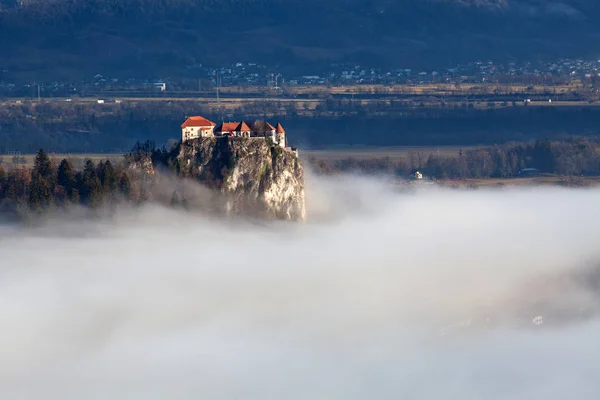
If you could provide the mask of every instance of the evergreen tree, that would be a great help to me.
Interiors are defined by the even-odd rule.
[[[13,173],[6,180],[6,188],[4,188],[4,194],[5,198],[12,200],[18,200],[20,196],[19,195],[19,188],[20,184],[17,180]]]
[[[102,188],[103,193],[104,191],[103,183],[104,177],[103,178],[104,173],[104,161],[100,160],[96,167],[96,175],[100,181]]]
[[[57,178],[57,184],[64,187],[68,200],[73,203],[79,203],[79,195],[74,194],[77,190],[77,183],[73,171],[73,167],[70,161],[66,159],[63,159],[60,164],[58,169]]]
[[[99,205],[102,200],[102,185],[96,173],[96,169],[93,161],[89,159],[86,161],[79,189],[79,193],[81,197],[81,201],[85,204],[94,207]]]
[[[111,162],[108,160],[102,164],[101,173],[100,177],[102,186],[106,194],[115,194],[117,187],[117,177]]]
[[[533,158],[535,165],[540,171],[552,173],[555,171],[555,165],[554,156],[552,150],[552,146],[551,142],[547,138],[543,141],[537,140],[534,146],[533,151]]]
[[[30,207],[35,210],[38,210],[46,208],[51,204],[52,198],[52,193],[50,189],[50,186],[46,180],[40,174],[36,174],[32,177],[32,181],[29,188],[28,199],[28,203]]]
[[[39,175],[48,182],[53,174],[52,165],[50,159],[43,149],[40,149],[37,154],[34,161],[34,166],[32,171],[32,175]]]
[[[72,164],[66,159],[63,159],[60,164],[58,169],[57,178],[57,183],[62,186],[66,189],[73,188],[76,182],[75,181]]]

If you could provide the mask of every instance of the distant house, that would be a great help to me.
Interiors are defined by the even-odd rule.
[[[430,178],[424,177],[422,173],[420,171],[416,170],[415,170],[413,174],[409,177],[409,179],[413,184],[426,185],[430,185],[434,184],[434,181]]]

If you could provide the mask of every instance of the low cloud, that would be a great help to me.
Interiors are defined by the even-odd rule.
[[[593,283],[600,254],[597,243],[600,232],[600,190],[530,189],[483,191],[418,190],[410,193],[398,193],[385,182],[350,176],[328,180],[308,175],[306,192],[309,220],[306,224],[247,221],[223,221],[157,207],[122,209],[114,218],[95,221],[53,220],[35,228],[0,226],[0,398],[101,399],[109,398],[312,399],[417,398],[506,399],[595,399],[600,395],[597,339],[600,329],[595,307],[599,296]],[[535,316],[544,316],[540,327],[530,323]],[[464,326],[468,320],[485,322]]]

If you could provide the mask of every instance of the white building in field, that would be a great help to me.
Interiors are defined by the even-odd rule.
[[[286,134],[284,129],[280,123],[277,123],[275,127],[266,121],[242,122],[224,122],[218,125],[201,116],[194,116],[188,118],[181,127],[182,129],[182,142],[201,137],[219,137],[228,136],[250,138],[270,138],[276,144],[283,148],[287,146]]]

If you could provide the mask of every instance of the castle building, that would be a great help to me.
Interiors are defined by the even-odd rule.
[[[216,137],[229,136],[249,138],[262,137],[272,139],[274,143],[283,148],[287,146],[285,129],[278,122],[275,127],[266,121],[261,121],[247,122],[243,121],[237,122],[224,122],[218,125],[201,116],[194,116],[188,118],[182,125],[182,142],[201,137]]]
[[[276,128],[276,142],[280,144],[280,146],[282,142],[283,144],[282,148],[283,147],[287,147],[287,143],[285,133],[285,131],[280,123],[277,123]]]
[[[199,116],[192,116],[187,119],[181,126],[182,130],[182,141],[186,142],[185,141],[201,137],[209,137],[214,136],[213,130],[216,125],[215,123],[203,117]]]
[[[212,133],[216,136],[220,136],[233,135],[235,131],[236,132],[238,127],[240,123],[234,122],[223,122],[215,127]]]

